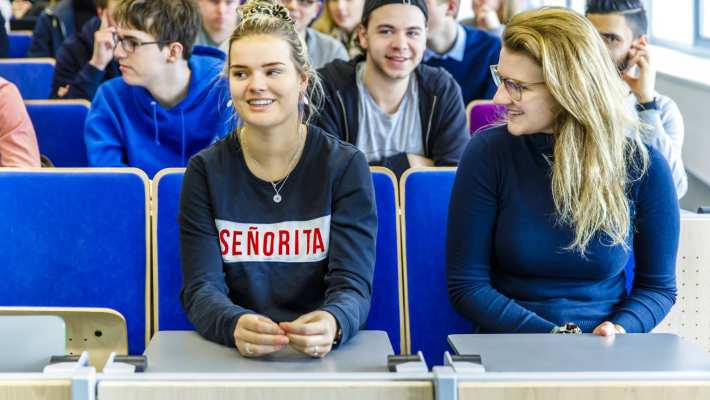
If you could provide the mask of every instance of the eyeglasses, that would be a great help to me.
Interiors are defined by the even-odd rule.
[[[171,41],[158,41],[144,42],[132,37],[120,37],[117,33],[113,32],[113,38],[115,45],[114,49],[120,44],[123,50],[128,54],[132,54],[136,48],[141,46],[154,44],[163,45],[171,43]]]
[[[498,65],[491,65],[490,69],[494,83],[498,87],[503,84],[510,97],[515,101],[520,101],[522,98],[523,90],[527,89],[531,86],[544,84],[547,82],[535,82],[527,83],[517,82],[507,78],[503,78],[498,71]]]

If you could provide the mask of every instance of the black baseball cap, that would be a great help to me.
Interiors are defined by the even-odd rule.
[[[366,0],[364,5],[362,17],[362,22],[366,23],[368,19],[370,14],[376,9],[383,6],[391,4],[401,4],[415,6],[419,8],[424,15],[426,22],[428,19],[428,10],[426,0]]]

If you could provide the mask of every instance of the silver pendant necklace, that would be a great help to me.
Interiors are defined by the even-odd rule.
[[[272,198],[273,202],[277,204],[282,201],[282,197],[280,193],[289,177],[292,171],[291,166],[299,150],[301,141],[303,134],[303,129],[299,124],[299,130],[298,143],[286,167],[284,173],[288,172],[284,178],[278,184],[277,181],[268,181],[272,186],[275,193]],[[246,143],[245,130],[246,129],[242,128],[240,134],[242,149],[245,155],[250,157],[257,165],[259,163],[248,154],[248,148]]]

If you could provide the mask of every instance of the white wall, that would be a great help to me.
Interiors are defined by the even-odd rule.
[[[670,97],[677,103],[683,115],[686,129],[683,150],[683,157],[686,169],[710,187],[710,86],[701,83],[693,82],[664,73],[659,73],[657,77],[657,90],[661,93]]]

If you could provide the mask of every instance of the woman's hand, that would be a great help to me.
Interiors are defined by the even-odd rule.
[[[597,326],[593,331],[593,334],[601,336],[613,336],[617,334],[625,334],[626,332],[624,328],[621,325],[615,324],[609,321],[605,321]]]
[[[259,357],[279,351],[289,344],[289,339],[284,331],[274,322],[268,318],[257,314],[247,314],[239,317],[234,334],[235,342],[237,348],[242,356],[247,357]]]
[[[325,356],[331,351],[334,339],[337,332],[337,322],[334,316],[328,312],[324,311],[315,311],[304,315],[291,322],[282,322],[278,326],[285,331],[289,340],[289,344],[295,349],[312,357],[320,358]]]

